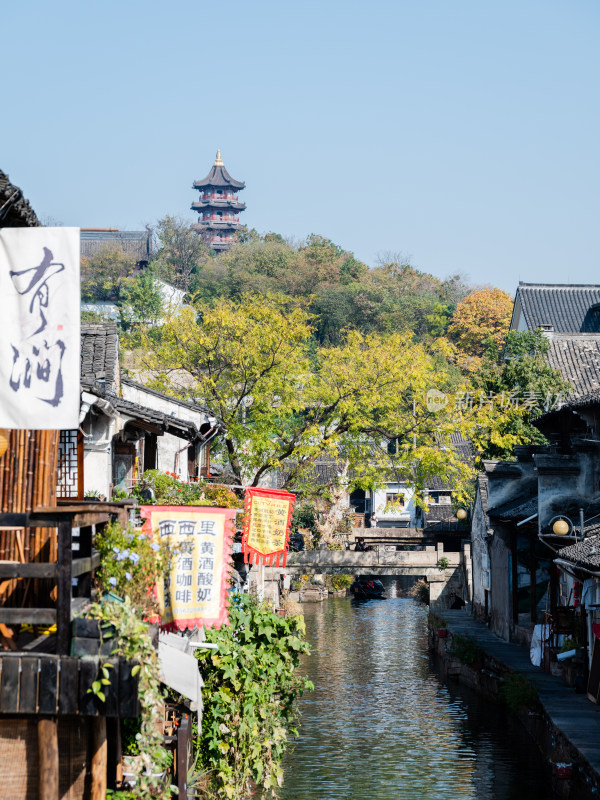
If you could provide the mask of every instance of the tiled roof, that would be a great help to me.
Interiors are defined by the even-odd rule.
[[[481,500],[482,507],[484,514],[488,515],[488,504],[489,500],[488,491],[488,476],[484,473],[479,473],[477,477],[477,482],[479,489]]]
[[[455,522],[457,521],[450,503],[445,504],[443,503],[431,503],[428,505],[427,518],[427,525],[437,522],[451,520]]]
[[[109,399],[112,406],[121,413],[136,420],[160,427],[165,431],[181,438],[192,440],[198,435],[198,430],[195,424],[191,421],[183,420],[168,414],[142,406],[139,404],[116,397],[110,397]]]
[[[489,515],[496,518],[517,521],[526,519],[538,513],[538,499],[536,495],[533,497],[525,498],[521,497],[515,500],[497,507],[489,509]]]
[[[576,411],[579,409],[589,408],[595,406],[600,407],[600,389],[582,395],[578,397],[571,398],[561,406],[559,408],[546,412],[535,419],[534,422],[539,427],[548,422],[554,420],[558,420],[565,415],[569,415],[571,411]]]
[[[204,179],[195,181],[192,187],[197,190],[212,187],[227,187],[241,190],[245,188],[245,183],[233,179],[229,174],[224,166],[220,165],[213,165],[210,172]]]
[[[545,325],[551,325],[558,333],[600,333],[600,313],[591,307],[600,304],[600,285],[527,284],[520,282],[517,292],[517,299],[519,299],[528,329],[532,330]]]
[[[558,557],[575,565],[579,565],[596,570],[600,570],[600,535],[592,535],[582,541],[563,548],[559,551]]]
[[[115,249],[132,258],[137,262],[148,262],[151,257],[152,247],[151,232],[147,230],[141,231],[124,231],[112,230],[100,231],[82,229],[80,235],[80,248],[81,256],[89,258],[106,249]]]
[[[24,198],[22,191],[11,183],[7,174],[0,170],[0,210],[0,227],[32,227],[39,226],[40,223],[28,200]]]
[[[118,389],[118,341],[117,326],[115,322],[81,323],[81,377],[85,384],[100,386],[108,394],[115,394]]]
[[[600,388],[600,334],[559,334],[553,333],[549,335],[550,345],[547,357],[550,366],[559,371],[564,379],[570,382],[574,388],[573,396],[578,397]]]
[[[156,390],[150,388],[128,377],[121,377],[121,383],[133,388],[138,389],[147,394],[160,398],[166,398],[171,402],[179,405],[193,411],[201,411],[207,414],[211,413],[208,407],[162,393]]]
[[[473,450],[470,442],[463,437],[460,433],[451,433],[451,444],[462,462],[466,463],[471,463],[473,459]],[[434,476],[428,480],[426,488],[433,491],[446,490],[450,490],[455,487],[439,476]]]

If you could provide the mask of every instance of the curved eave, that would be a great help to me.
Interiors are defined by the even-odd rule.
[[[214,187],[216,188],[229,187],[241,190],[245,188],[245,183],[237,181],[230,176],[224,166],[213,166],[209,174],[203,180],[195,181],[192,187],[197,190]]]
[[[219,231],[234,231],[242,229],[244,226],[240,223],[228,221],[218,222],[214,220],[208,221],[200,221],[192,226],[192,229],[202,231],[212,230]]]
[[[231,201],[199,200],[191,204],[191,210],[208,210],[212,208],[219,210],[228,209],[238,211],[242,211],[246,209],[246,204],[238,202]]]

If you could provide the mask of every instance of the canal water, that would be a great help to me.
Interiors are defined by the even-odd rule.
[[[312,652],[302,664],[315,686],[315,692],[304,695],[299,705],[302,713],[299,738],[286,754],[284,785],[279,794],[280,800],[458,800],[552,800],[551,771],[523,729],[507,712],[455,684],[444,685],[433,667],[427,649],[426,608],[412,600],[394,597],[356,605],[348,599],[334,599],[318,604],[306,604],[303,608]]]

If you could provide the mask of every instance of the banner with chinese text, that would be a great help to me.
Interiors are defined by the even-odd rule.
[[[80,391],[80,236],[78,228],[33,228],[0,228],[0,318],[2,322],[2,335],[0,339],[0,427],[24,429],[76,429],[79,425]]]
[[[284,491],[255,488],[247,488],[245,499],[245,518],[242,542],[242,548],[246,562],[264,563],[268,566],[285,566],[295,495]]]
[[[167,543],[171,556],[171,565],[163,580],[156,588],[157,597],[160,610],[160,624],[164,627],[181,630],[197,627],[220,627],[228,621],[226,605],[228,569],[231,561],[231,542],[235,529],[235,509],[176,506],[141,506],[141,514],[145,521],[145,529],[157,544]]]

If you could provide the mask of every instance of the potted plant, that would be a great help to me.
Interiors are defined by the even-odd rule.
[[[437,615],[432,612],[429,612],[428,617],[428,627],[433,631],[435,631],[436,635],[441,639],[447,638],[448,631],[446,621],[441,617]]]

